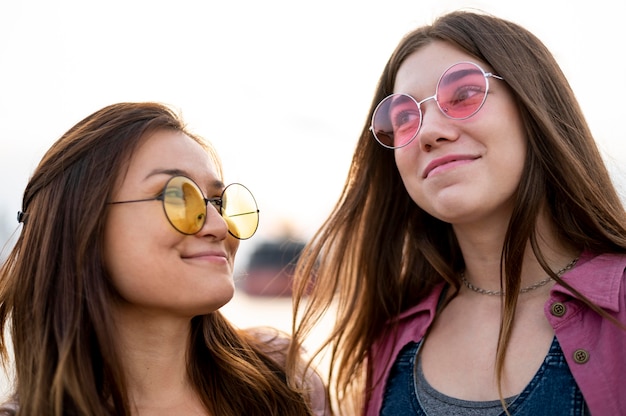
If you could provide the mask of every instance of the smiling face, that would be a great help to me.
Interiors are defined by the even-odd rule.
[[[205,224],[197,234],[185,235],[179,232],[169,223],[160,200],[110,205],[105,228],[104,247],[104,260],[113,285],[122,299],[121,310],[140,310],[154,315],[165,314],[187,317],[213,312],[230,300],[234,292],[233,274],[234,260],[239,241],[228,233],[227,224],[215,208],[209,204]],[[207,198],[220,197],[223,189],[216,166],[207,151],[197,142],[181,132],[169,130],[160,130],[142,139],[130,160],[127,172],[122,173],[111,201],[122,201],[153,198],[159,195],[167,181],[174,175],[184,175],[194,180]]]
[[[423,116],[422,125],[415,139],[407,146],[394,150],[396,163],[405,186],[412,199],[424,210],[440,220],[454,224],[470,223],[496,217],[508,219],[512,210],[513,198],[523,171],[527,144],[520,118],[512,96],[506,86],[505,81],[489,78],[489,92],[483,107],[471,117],[463,120],[457,120],[446,117],[440,110],[433,99],[421,104]],[[436,41],[423,47],[409,56],[400,67],[396,77],[394,93],[408,94],[419,101],[434,94],[437,82],[444,71],[453,64],[464,61],[476,63],[487,72],[492,71],[487,65],[447,43]]]

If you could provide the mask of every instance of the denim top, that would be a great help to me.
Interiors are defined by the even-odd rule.
[[[391,416],[425,416],[429,415],[468,416],[506,415],[499,400],[483,402],[468,401],[452,398],[433,389],[426,381],[421,373],[421,366],[416,360],[421,342],[416,343],[412,342],[406,345],[399,354],[391,370],[386,386],[380,415]],[[590,414],[580,391],[564,358],[560,345],[555,337],[544,361],[532,380],[519,395],[506,399],[510,416],[532,416],[541,415],[564,416],[584,416]]]

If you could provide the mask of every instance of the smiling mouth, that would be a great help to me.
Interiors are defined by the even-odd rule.
[[[182,256],[183,260],[190,260],[211,261],[228,261],[228,258],[226,254],[221,252],[202,252],[186,256]]]
[[[423,178],[427,178],[433,175],[453,168],[459,166],[464,165],[470,163],[474,161],[479,158],[473,157],[462,157],[458,158],[452,158],[448,160],[442,161],[440,163],[436,163],[429,165],[425,171]]]

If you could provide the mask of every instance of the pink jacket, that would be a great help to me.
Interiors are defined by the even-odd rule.
[[[552,288],[549,299],[544,308],[545,314],[555,332],[571,371],[586,401],[592,415],[613,415],[626,414],[626,331],[607,321],[573,297],[569,291],[557,284]],[[620,322],[626,326],[626,255],[606,254],[596,255],[585,251],[573,269],[563,275],[563,279]],[[399,352],[406,343],[420,341],[434,318],[436,305],[444,285],[440,284],[419,304],[399,315],[399,334],[396,343],[393,336],[379,340],[373,345],[370,362],[383,364],[373,367],[373,378],[368,383],[373,389],[372,395],[364,410],[366,416],[377,416],[380,412],[385,386],[391,368]]]

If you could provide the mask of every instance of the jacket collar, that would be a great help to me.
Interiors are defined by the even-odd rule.
[[[624,273],[626,269],[626,255],[607,253],[599,255],[585,250],[581,255],[575,267],[563,275],[562,279],[573,287],[595,304],[604,309],[612,311],[618,311],[620,302],[621,287],[624,283]],[[553,294],[560,293],[572,297],[576,297],[570,290],[556,283],[552,290]]]

